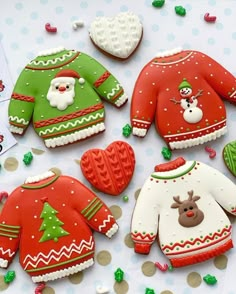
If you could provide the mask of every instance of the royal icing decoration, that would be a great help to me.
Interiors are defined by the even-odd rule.
[[[221,98],[224,98],[232,103],[236,103],[236,78],[212,58],[201,52],[190,50],[182,50],[178,48],[165,52],[161,52],[144,67],[139,75],[134,88],[131,105],[131,122],[133,130],[133,134],[140,137],[144,137],[154,121],[158,132],[163,138],[171,149],[180,149],[202,144],[220,137],[227,132],[226,119],[226,111],[225,106]]]
[[[81,169],[86,179],[95,187],[99,190],[105,193],[112,195],[119,195],[128,185],[132,177],[134,171],[135,163],[135,156],[132,147],[128,144],[122,141],[115,141],[108,146],[105,150],[97,149],[91,149],[87,151],[82,155],[80,163]]]
[[[160,242],[160,247],[162,251],[170,260],[172,266],[179,267],[201,262],[219,255],[232,248],[232,228],[229,220],[223,209],[236,216],[236,188],[234,183],[228,178],[217,170],[203,163],[196,161],[185,161],[182,157],[175,160],[155,167],[155,172],[151,174],[144,184],[137,200],[133,213],[131,227],[131,236],[134,242],[135,253],[148,254],[152,245],[157,238]]]
[[[104,107],[101,98],[109,102],[119,108],[127,102],[127,96],[120,84],[111,73],[98,62],[86,54],[72,50],[67,50],[62,47],[43,51],[23,69],[17,81],[10,99],[9,108],[9,114],[10,132],[23,135],[32,119],[34,128],[37,134],[44,140],[45,144],[48,148],[52,148],[69,144],[93,136],[105,130],[104,118]]]
[[[143,28],[138,16],[131,12],[123,12],[114,17],[97,17],[91,24],[89,30],[89,34],[91,39],[95,46],[99,49],[104,53],[108,55],[122,60],[130,57],[134,53],[136,49],[139,45],[141,41],[143,33]]]
[[[52,172],[47,172],[37,176],[28,178],[24,184],[14,190],[6,202],[1,213],[0,220],[0,267],[7,268],[19,248],[20,262],[21,266],[32,278],[33,282],[44,282],[64,277],[82,270],[92,265],[94,261],[95,244],[91,229],[99,232],[110,238],[117,232],[118,226],[108,207],[91,191],[81,183],[74,178],[67,176],[57,175]]]
[[[227,144],[226,144],[223,150],[223,159],[225,164],[231,173],[235,176],[236,176],[236,141],[234,141]]]

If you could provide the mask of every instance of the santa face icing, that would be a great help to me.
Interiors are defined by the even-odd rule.
[[[172,51],[162,52],[144,66],[136,82],[133,93],[131,107],[131,122],[133,129],[133,134],[140,137],[144,137],[154,121],[158,132],[164,139],[171,149],[180,149],[202,144],[220,137],[227,132],[226,121],[226,110],[222,98],[226,99],[232,103],[236,103],[236,78],[218,63],[204,53],[192,50],[183,50],[178,48]]]
[[[58,110],[63,110],[65,109],[74,102],[75,91],[74,89],[75,79],[73,78],[63,77],[65,78],[60,77],[62,78],[57,78],[51,81],[51,84],[49,90],[47,94],[47,98],[49,101],[51,106],[53,107],[57,107]]]

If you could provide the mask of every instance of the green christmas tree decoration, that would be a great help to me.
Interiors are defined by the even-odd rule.
[[[40,218],[44,220],[43,221],[39,230],[40,231],[44,231],[43,235],[41,238],[39,242],[44,242],[49,240],[53,240],[57,242],[59,237],[65,236],[70,234],[61,227],[65,224],[63,222],[58,219],[56,215],[58,212],[51,206],[50,206],[48,202],[44,202],[44,204],[42,212],[40,216]]]

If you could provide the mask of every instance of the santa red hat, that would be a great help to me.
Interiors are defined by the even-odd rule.
[[[82,84],[84,83],[84,79],[82,78],[81,77],[78,72],[75,71],[70,69],[64,69],[60,71],[55,75],[55,77],[51,82],[51,84],[61,83],[63,82],[68,83],[66,82],[73,84],[73,85],[75,84],[75,80],[76,78],[78,79],[80,84]]]

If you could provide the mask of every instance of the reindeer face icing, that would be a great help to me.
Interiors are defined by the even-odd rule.
[[[185,227],[192,227],[196,226],[202,222],[204,218],[204,214],[198,207],[196,203],[200,198],[200,196],[193,196],[193,190],[192,190],[188,192],[189,198],[186,200],[182,201],[180,200],[180,196],[175,196],[172,198],[176,201],[171,206],[171,208],[178,208],[179,216],[178,220],[180,224],[181,225]]]

